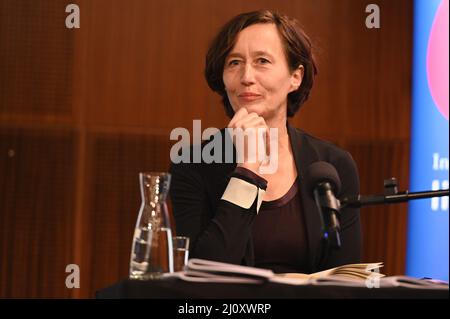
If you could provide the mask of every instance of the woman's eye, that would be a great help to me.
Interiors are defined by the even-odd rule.
[[[228,63],[229,66],[234,66],[239,64],[241,62],[238,60],[230,60]]]

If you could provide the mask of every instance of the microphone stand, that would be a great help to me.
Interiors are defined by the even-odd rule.
[[[358,208],[364,206],[373,205],[388,204],[406,202],[410,200],[421,199],[425,198],[438,197],[449,196],[449,190],[439,190],[435,191],[413,192],[409,193],[408,191],[391,195],[378,195],[362,196],[360,195],[352,197],[344,198],[341,202],[341,208],[350,207],[354,207]]]
[[[397,182],[395,178],[388,179],[390,180],[385,180],[384,184],[385,186],[385,194],[381,195],[372,195],[366,196],[358,195],[345,198],[340,201],[340,209],[348,207],[358,208],[364,206],[386,204],[398,203],[405,202],[412,200],[430,198],[434,197],[438,197],[449,196],[449,190],[421,191],[423,192],[411,192],[407,191],[399,193],[397,189]]]
[[[391,178],[384,181],[385,192],[381,195],[372,195],[364,196],[360,195],[347,197],[340,200],[335,200],[338,202],[331,205],[324,205],[328,208],[333,208],[329,211],[337,213],[339,217],[340,210],[347,207],[356,208],[364,206],[386,204],[392,204],[410,201],[410,200],[423,199],[427,198],[449,196],[449,189],[442,190],[415,192],[403,191],[405,192],[398,192],[396,178]],[[322,240],[324,248],[324,254],[322,254],[321,263],[325,262],[327,256],[330,254],[331,250],[339,250],[341,245],[340,234],[339,235],[340,227],[330,227],[328,229],[324,229],[324,232]],[[331,220],[335,219],[335,214],[331,215]],[[319,194],[315,194],[318,203]],[[339,226],[339,222],[336,223]]]

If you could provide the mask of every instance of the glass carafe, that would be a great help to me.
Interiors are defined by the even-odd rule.
[[[172,234],[168,209],[167,210],[166,200],[169,189],[171,176],[167,173],[157,172],[147,172],[139,174],[140,186],[142,201],[134,233],[131,255],[130,266],[130,278],[143,280],[159,278],[164,273],[173,272],[173,257]]]

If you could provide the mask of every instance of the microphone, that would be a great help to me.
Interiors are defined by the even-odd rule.
[[[305,173],[305,179],[308,191],[314,198],[320,213],[322,228],[323,240],[333,248],[338,250],[341,246],[340,231],[340,202],[335,196],[335,194],[339,194],[341,185],[339,177],[335,167],[328,163],[323,161],[319,161],[312,164],[308,167]]]

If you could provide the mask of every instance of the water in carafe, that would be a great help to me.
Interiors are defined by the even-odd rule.
[[[170,174],[166,173],[154,173],[140,173],[139,177],[141,192],[142,202],[134,232],[131,255],[130,266],[130,279],[154,279],[158,278],[164,273],[173,272],[173,255],[172,234],[168,209],[167,210],[166,200],[170,184]]]

